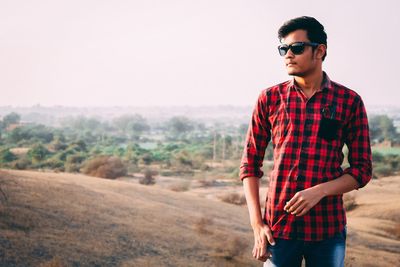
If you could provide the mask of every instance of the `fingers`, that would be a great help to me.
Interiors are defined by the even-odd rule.
[[[297,202],[299,197],[299,193],[297,193],[287,202],[286,203],[285,207],[284,205],[284,210],[287,211],[291,206]]]
[[[308,204],[308,202],[304,197],[301,192],[297,192],[293,197],[293,198],[288,201],[284,207],[284,210],[287,212],[297,216],[302,216],[306,214],[310,208]]]
[[[295,206],[297,207],[293,206],[293,207],[288,210],[290,210],[289,212],[293,215],[299,215],[299,213],[303,211],[307,206],[307,203],[303,202],[302,202],[297,205]]]
[[[286,210],[284,211],[291,213],[292,213],[302,205],[304,204],[304,200],[300,198],[298,198],[296,202],[289,206],[287,205],[284,207],[288,206]]]
[[[267,244],[270,243],[271,245],[275,245],[275,241],[272,235],[272,233],[270,229],[267,225],[265,225],[257,231],[255,233],[255,241],[252,253],[254,258],[261,261],[265,262],[270,256],[271,258],[271,254],[267,249]]]
[[[267,252],[265,255],[265,256],[259,258],[260,261],[264,262],[268,260],[268,259],[272,257],[271,253],[268,251]]]
[[[261,234],[263,235],[261,235],[257,237],[256,238],[253,250],[253,257],[257,259],[259,259],[265,255],[266,251],[266,245],[267,243],[265,235]]]
[[[264,227],[264,233],[267,238],[269,244],[274,245],[275,245],[275,241],[273,237],[272,232],[268,226],[266,224]]]
[[[258,260],[265,262],[267,259],[271,257],[271,253],[267,250],[267,246],[261,246],[255,245],[253,249],[253,257]]]
[[[306,205],[302,208],[304,209],[299,209],[298,213],[296,213],[296,216],[302,216],[306,214],[310,209],[308,205]]]

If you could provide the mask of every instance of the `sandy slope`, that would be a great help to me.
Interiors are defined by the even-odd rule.
[[[248,216],[245,208],[162,189],[124,182],[88,177],[80,175],[45,173],[24,171],[4,171],[0,171],[1,186],[9,198],[5,205],[3,198],[0,213],[0,266],[35,266],[55,256],[62,258],[71,266],[257,266],[258,262],[249,258],[250,246],[242,248],[247,257],[237,257],[232,260],[226,260],[223,256],[229,256],[229,246],[242,243],[251,244],[253,237],[248,225]],[[198,222],[201,218],[213,222],[199,230]]]
[[[348,266],[400,266],[400,176],[388,177],[372,181],[365,187],[356,192],[356,199],[358,206],[352,211],[348,212],[348,216],[349,236],[348,241],[349,247],[347,260]],[[393,232],[395,227],[399,227],[397,231],[397,236]]]
[[[259,262],[251,259],[252,233],[249,227],[247,209],[215,200],[197,196],[195,192],[175,192],[155,186],[149,187],[126,181],[100,179],[81,175],[44,173],[40,172],[0,170],[0,185],[8,198],[7,202],[0,194],[0,266],[35,266],[56,256],[61,258],[71,266],[260,266]],[[399,222],[400,194],[400,177],[390,177],[373,181],[367,187],[356,192],[357,208],[348,213],[349,234],[346,266],[400,266],[400,241],[390,232]],[[227,259],[230,254],[236,253],[233,248],[242,247],[243,254],[231,259]],[[225,190],[219,186],[219,191],[214,188],[210,191],[220,194]]]

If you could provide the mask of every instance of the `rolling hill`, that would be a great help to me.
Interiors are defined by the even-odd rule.
[[[234,205],[198,196],[193,192],[176,192],[157,186],[146,186],[124,180],[108,180],[76,174],[5,170],[0,170],[0,185],[4,194],[0,194],[0,266],[56,266],[49,263],[64,263],[58,266],[263,266],[251,257],[253,238],[246,207]],[[400,221],[400,177],[390,177],[372,181],[367,187],[356,192],[356,208],[348,213],[348,246],[345,266],[397,266],[400,262],[400,244],[397,227]]]

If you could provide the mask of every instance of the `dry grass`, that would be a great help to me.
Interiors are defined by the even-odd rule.
[[[196,221],[194,225],[194,227],[197,233],[204,235],[207,235],[212,234],[212,230],[210,228],[212,227],[213,223],[213,219],[205,215],[204,215]]]
[[[215,180],[213,179],[198,179],[198,182],[201,187],[210,187],[214,185],[215,184]]]
[[[63,261],[58,257],[55,257],[49,261],[46,262],[39,265],[39,267],[67,267]]]
[[[400,240],[400,223],[397,223],[393,226],[395,227],[387,228],[386,230],[390,235],[396,239]]]
[[[144,171],[144,175],[143,177],[139,179],[139,183],[145,185],[152,185],[156,183],[154,176],[155,175],[157,175],[157,172],[153,170],[149,169],[147,169]]]
[[[0,184],[9,201],[0,201],[0,266],[38,266],[58,256],[68,266],[243,266],[261,266],[260,262],[252,259],[250,246],[254,243],[246,207],[228,204],[218,201],[197,197],[194,188],[188,192],[178,194],[167,189],[161,189],[159,183],[151,187],[146,187],[127,181],[99,179],[83,175],[63,173],[57,174],[44,172],[0,170]],[[391,177],[372,181],[369,185],[356,192],[357,208],[348,213],[348,237],[345,266],[397,266],[400,259],[400,242],[398,238],[400,215],[400,177]],[[199,188],[217,196],[228,189],[224,185],[210,188]]]
[[[181,192],[188,191],[190,187],[190,183],[185,181],[181,182],[177,182],[169,186],[168,188],[173,191],[177,192]]]
[[[215,249],[215,234],[237,236],[245,242],[251,243],[253,238],[250,227],[243,227],[243,220],[247,215],[247,211],[239,207],[197,197],[190,194],[180,194],[155,187],[145,187],[135,183],[116,180],[99,179],[77,174],[62,173],[58,174],[27,171],[0,171],[1,184],[5,192],[9,197],[8,203],[0,208],[0,249],[1,253],[0,266],[38,266],[42,264],[50,264],[49,259],[57,256],[69,266],[229,266],[227,259],[221,258],[209,257],[209,252]],[[242,266],[258,266],[249,256],[237,256],[234,260],[243,262]],[[207,228],[200,225],[207,223],[207,219],[199,223],[201,217],[212,218],[212,227]],[[200,235],[197,231],[212,231],[212,235]],[[195,230],[196,222],[201,226]]]
[[[231,236],[223,236],[219,237],[219,240],[216,244],[215,252],[217,252],[212,256],[222,257],[225,259],[230,261],[236,258],[238,258],[242,256],[245,252],[249,244],[239,237],[230,235]]]
[[[11,147],[10,152],[17,156],[22,156],[27,154],[30,148],[12,148]]]
[[[219,196],[220,200],[221,200],[224,202],[237,205],[245,205],[246,203],[246,199],[244,195],[242,194],[237,193],[233,192],[234,193],[227,193],[223,195]]]
[[[343,195],[343,199],[344,207],[346,211],[350,211],[356,208],[357,206],[356,198],[355,194],[351,193],[347,193]]]
[[[85,162],[82,168],[82,173],[92,176],[106,178],[115,178],[123,176],[127,174],[127,169],[123,162],[122,162],[120,158],[112,156],[99,156],[89,160]]]

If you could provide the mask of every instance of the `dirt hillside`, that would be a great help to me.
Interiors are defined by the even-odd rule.
[[[193,192],[176,192],[156,186],[146,186],[122,180],[109,180],[73,174],[61,174],[28,171],[0,170],[0,185],[5,194],[0,193],[0,266],[39,266],[49,261],[64,263],[64,266],[261,266],[260,262],[251,259],[252,233],[249,225],[246,207],[224,203],[215,199],[200,197]],[[346,266],[398,266],[400,262],[400,243],[398,234],[400,199],[400,177],[390,177],[374,181],[365,188],[356,192],[356,208],[348,213],[349,234]]]

